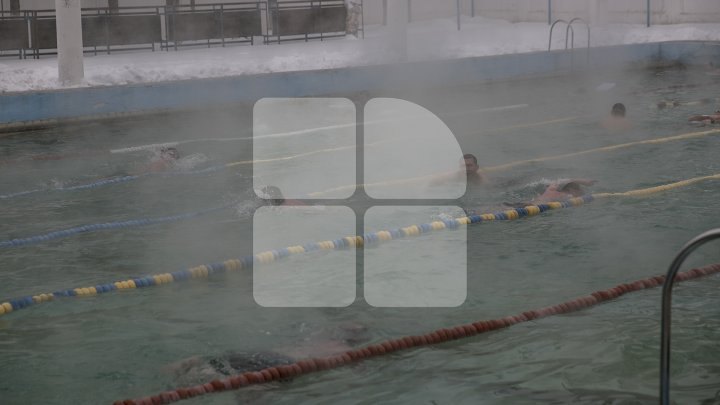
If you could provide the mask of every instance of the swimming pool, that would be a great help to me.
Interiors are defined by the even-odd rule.
[[[368,327],[369,343],[539,308],[637,279],[662,274],[684,241],[720,223],[717,218],[718,181],[706,181],[646,198],[606,199],[513,222],[491,222],[467,227],[468,292],[466,301],[458,308],[375,308],[363,303],[362,294],[347,308],[261,308],[254,302],[250,271],[186,283],[59,300],[0,317],[0,391],[4,403],[105,403],[152,394],[187,383],[166,370],[169,364],[194,356],[217,356],[230,351],[267,351],[313,343],[318,330],[331,331],[348,320]],[[286,382],[187,400],[202,404],[261,403],[542,403],[654,403],[658,378],[660,290],[636,292],[574,314],[550,317],[456,342],[406,351]],[[25,237],[80,225],[168,216],[246,201],[253,184],[250,164],[189,175],[154,175],[103,187],[69,191],[52,190],[142,171],[149,153],[105,153],[137,145],[178,141],[189,170],[252,159],[249,141],[206,139],[250,137],[252,109],[244,106],[49,129],[0,138],[0,195],[38,189],[46,191],[0,199],[1,241]],[[416,102],[440,116],[457,137],[463,151],[476,154],[482,167],[706,130],[687,125],[686,116],[717,110],[718,77],[696,67],[630,70],[470,86],[375,92],[372,97],[394,97]],[[6,298],[112,282],[253,254],[250,205],[242,204],[183,221],[82,233],[31,245],[2,248],[0,297]],[[598,179],[593,192],[628,191],[720,172],[717,134],[650,144],[526,164],[488,174],[494,183],[480,203],[489,205],[532,198],[540,183],[570,176]],[[718,276],[680,284],[674,299],[672,397],[679,403],[712,403],[720,389]],[[616,101],[624,102],[635,129],[612,133],[597,125]],[[306,152],[348,145],[326,134],[299,137]],[[708,246],[692,257],[688,266],[719,262],[717,249]],[[310,266],[335,252],[323,252],[292,257],[291,265]],[[658,100],[694,101],[713,101],[658,109]],[[393,256],[394,243],[414,243],[409,239],[373,247],[378,254]],[[304,236],[305,231],[277,227],[269,231]],[[353,156],[353,149],[329,152]],[[303,157],[292,161],[302,169]]]

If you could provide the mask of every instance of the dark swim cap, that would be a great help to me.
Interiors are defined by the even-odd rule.
[[[160,151],[162,155],[168,155],[177,160],[180,156],[179,152],[176,148],[172,147],[168,147],[166,148],[162,148]]]
[[[611,115],[624,117],[626,113],[626,109],[625,106],[621,103],[617,103],[612,106]]]
[[[265,186],[261,191],[261,197],[265,199],[270,201],[272,205],[281,205],[286,201],[281,191],[278,187],[274,186]]]

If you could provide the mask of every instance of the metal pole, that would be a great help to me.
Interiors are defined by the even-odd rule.
[[[474,18],[475,16],[475,0],[471,0],[471,17]]]
[[[412,0],[407,0],[407,8],[408,22],[412,22]]]
[[[364,28],[365,30],[364,21],[364,0],[361,0],[361,19],[362,35],[362,39],[366,38],[365,37],[365,35]]]
[[[663,405],[669,405],[670,365],[670,337],[671,315],[671,296],[674,279],[681,265],[690,254],[699,247],[709,241],[720,238],[720,228],[711,230],[700,235],[687,243],[673,261],[667,273],[662,290],[661,334],[661,359],[660,382],[660,403]]]
[[[551,25],[552,23],[552,0],[548,0],[548,25]]]
[[[387,0],[383,0],[383,21],[382,25],[385,26],[387,25],[387,4],[388,6]]]
[[[650,27],[650,20],[651,16],[650,9],[650,0],[647,0],[646,3],[646,26],[649,27]]]
[[[460,0],[456,0],[456,4],[457,20],[457,30],[460,31],[461,27],[461,23],[460,4]]]

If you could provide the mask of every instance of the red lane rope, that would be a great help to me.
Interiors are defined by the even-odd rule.
[[[150,405],[167,404],[210,393],[233,390],[248,386],[297,377],[302,375],[336,368],[366,359],[388,354],[397,351],[437,344],[452,340],[462,339],[511,326],[515,324],[554,315],[575,312],[621,296],[627,293],[656,287],[664,284],[665,276],[656,276],[616,286],[606,290],[602,290],[556,305],[523,312],[517,315],[465,324],[449,328],[442,328],[426,334],[417,336],[407,336],[352,350],[333,356],[301,360],[293,364],[271,367],[255,372],[248,372],[190,387],[179,388],[144,398],[115,401],[112,405]],[[713,274],[720,273],[720,263],[678,273],[674,280],[680,282]]]

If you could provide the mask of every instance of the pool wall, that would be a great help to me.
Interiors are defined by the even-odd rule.
[[[678,62],[689,65],[720,61],[720,42],[677,41],[592,48],[588,57],[586,50],[541,52],[455,59],[318,70],[287,72],[116,86],[88,87],[59,90],[0,94],[0,132],[4,132],[77,121],[107,118],[218,106],[255,101],[264,97],[293,97],[351,93],[414,86],[449,86],[482,82],[557,75],[576,69],[601,69],[627,65]]]

